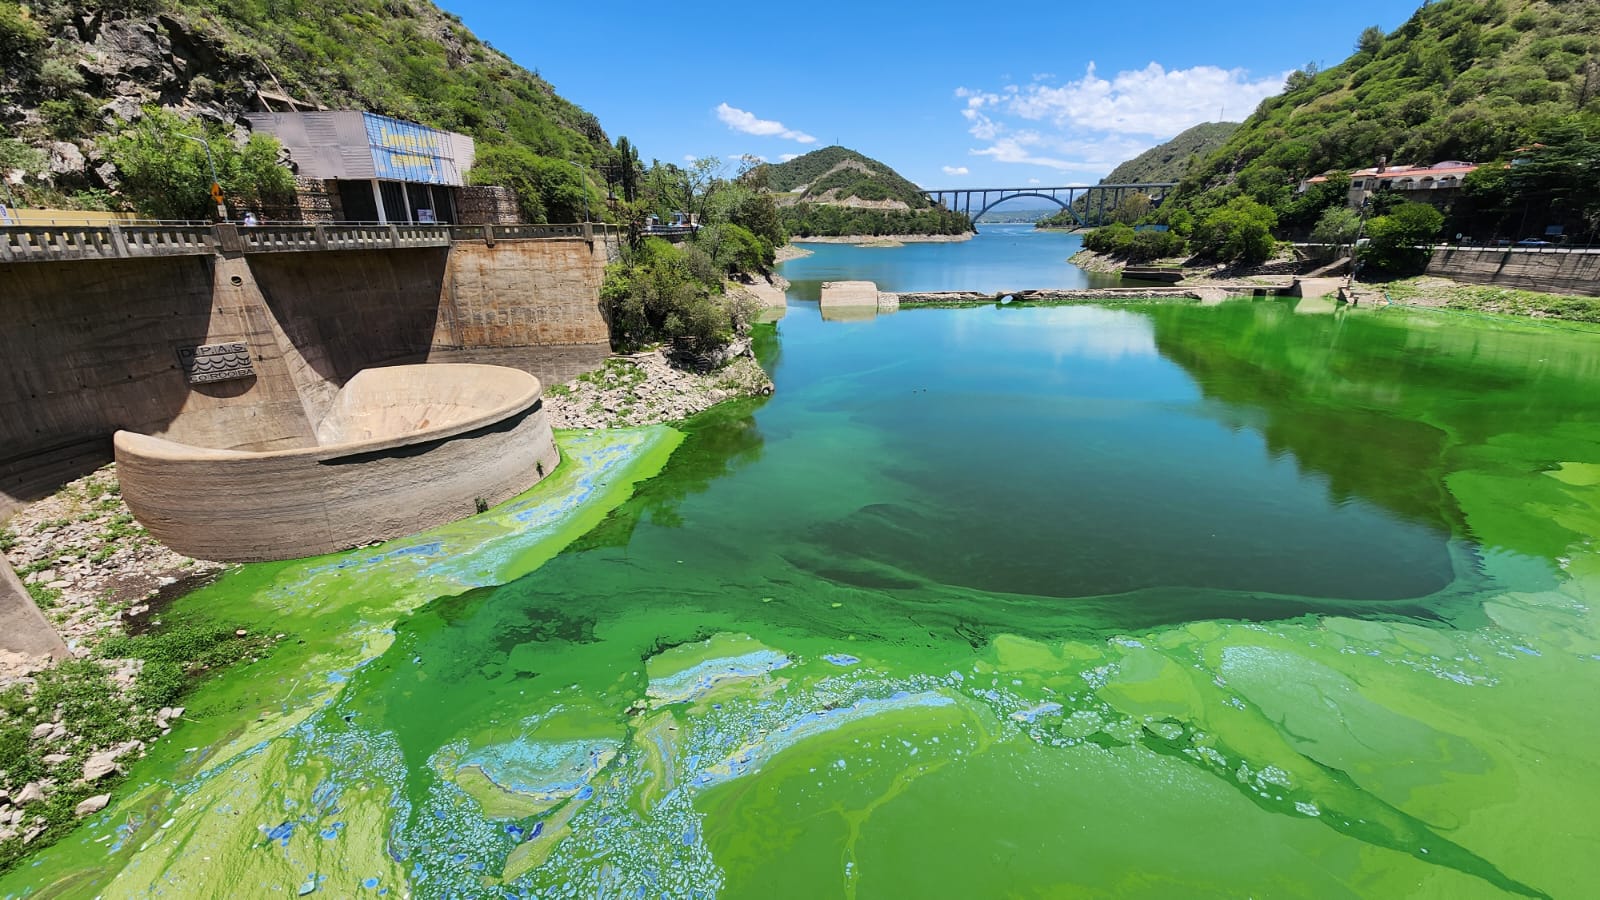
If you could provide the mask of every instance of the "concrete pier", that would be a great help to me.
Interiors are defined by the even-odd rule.
[[[842,281],[838,282],[826,282],[822,285],[820,301],[822,316],[825,320],[856,320],[876,317],[879,307],[879,291],[875,283],[868,281]]]

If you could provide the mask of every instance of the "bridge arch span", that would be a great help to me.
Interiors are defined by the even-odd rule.
[[[1026,197],[1038,198],[1051,201],[1070,214],[1079,227],[1085,226],[1084,222],[1073,209],[1070,201],[1063,201],[1059,198],[1048,194],[1030,191],[1010,194],[987,204],[978,212],[972,216],[974,222],[984,214],[994,207],[1011,200]]]

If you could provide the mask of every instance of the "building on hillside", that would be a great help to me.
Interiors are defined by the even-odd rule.
[[[475,142],[468,136],[362,111],[312,110],[247,114],[253,130],[275,136],[288,152],[297,177],[298,201],[293,217],[308,221],[449,224],[503,223],[508,216],[515,222],[514,202],[508,214],[502,197],[486,195],[504,189],[468,187],[464,177],[475,159]]]
[[[1391,190],[1408,192],[1407,199],[1437,205],[1448,203],[1463,184],[1465,176],[1479,167],[1474,163],[1450,160],[1427,166],[1400,165],[1390,166],[1382,161],[1376,166],[1351,173],[1348,200],[1350,207],[1359,209],[1374,193]],[[1302,193],[1314,184],[1327,182],[1329,175],[1321,175],[1303,181],[1297,190]]]

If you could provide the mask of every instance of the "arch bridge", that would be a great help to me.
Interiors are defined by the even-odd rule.
[[[1079,226],[1103,224],[1107,221],[1107,214],[1115,209],[1128,197],[1139,194],[1149,197],[1153,206],[1159,206],[1175,186],[1176,182],[1150,183],[984,188],[926,189],[922,193],[935,203],[947,209],[965,212],[975,221],[995,206],[1010,200],[1027,197],[1049,200],[1068,212]]]

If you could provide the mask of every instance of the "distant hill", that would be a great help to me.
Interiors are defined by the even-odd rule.
[[[1046,208],[1007,208],[991,210],[976,218],[979,224],[999,224],[1032,223],[1049,216],[1059,211],[1060,207],[1053,204]]]
[[[925,209],[933,206],[917,186],[883,163],[852,150],[835,145],[810,152],[789,161],[764,167],[768,185],[774,192],[794,194],[793,202],[827,203],[845,205],[859,205],[862,201],[890,208]]]
[[[764,165],[753,174],[778,195],[779,210],[789,233],[799,236],[882,235],[903,234],[958,234],[973,230],[969,216],[935,206],[916,185],[885,164],[850,149],[835,145],[815,150],[787,162]]]
[[[1128,184],[1178,181],[1187,173],[1191,163],[1198,163],[1220,147],[1240,127],[1239,123],[1217,122],[1197,125],[1179,134],[1170,140],[1118,165],[1099,183],[1106,184]]]

